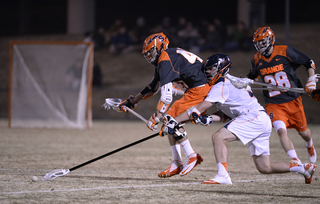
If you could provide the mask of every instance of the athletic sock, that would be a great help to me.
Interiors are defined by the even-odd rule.
[[[299,160],[299,159],[295,150],[294,148],[293,150],[289,150],[287,153],[287,154],[291,160],[295,159]]]
[[[227,167],[227,163],[225,162],[221,163],[216,164],[218,165],[218,174],[220,175],[224,175],[228,174]]]
[[[192,154],[195,154],[196,153],[191,146],[191,145],[188,139],[180,143],[180,144],[182,147],[184,151],[186,156],[188,156]]]
[[[173,159],[173,160],[182,161],[181,155],[181,151],[180,144],[178,144],[171,146],[172,153]]]
[[[308,147],[312,147],[313,143],[312,139],[311,137],[310,141],[306,142],[306,146]]]

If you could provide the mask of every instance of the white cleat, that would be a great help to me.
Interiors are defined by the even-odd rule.
[[[308,158],[310,162],[314,164],[314,162],[315,164],[317,160],[317,156],[316,151],[313,144],[312,145],[311,147],[306,147],[308,152]]]
[[[200,155],[196,153],[196,156],[194,157],[188,157],[185,164],[183,169],[181,170],[180,175],[182,176],[186,175],[192,171],[196,165],[200,164],[203,160],[203,159]]]
[[[219,175],[219,174],[217,175],[212,179],[207,180],[202,182],[202,184],[222,184],[231,185],[232,183],[231,179],[229,175],[230,174],[223,175]]]
[[[303,164],[302,167],[298,173],[302,174],[305,178],[305,183],[307,184],[311,184],[313,176],[316,170],[316,165],[309,163],[305,163],[307,164]]]

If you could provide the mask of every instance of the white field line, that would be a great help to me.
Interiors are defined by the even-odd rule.
[[[98,190],[118,189],[135,188],[144,188],[157,187],[172,186],[183,185],[187,185],[202,184],[198,182],[196,183],[184,183],[168,184],[150,185],[141,185],[127,186],[123,186],[105,187],[88,188],[72,189],[64,189],[58,190],[34,191],[29,191],[11,192],[4,192],[0,193],[1,194],[19,194],[38,193],[63,192],[79,191]]]
[[[6,192],[0,192],[0,195],[24,194],[39,193],[46,193],[65,192],[85,191],[100,190],[107,190],[118,189],[137,188],[146,188],[165,187],[171,186],[188,185],[198,185],[202,183],[200,182],[194,182],[190,183],[185,183],[165,184],[145,185],[121,186],[105,187],[88,188],[70,189],[51,190],[33,191],[26,191]],[[242,180],[234,181],[234,183],[242,183],[260,181],[260,182],[263,181],[282,180],[288,180],[297,179],[292,177],[293,178],[284,178],[264,179],[260,179],[246,180]]]

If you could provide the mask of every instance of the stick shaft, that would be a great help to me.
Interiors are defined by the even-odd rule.
[[[252,90],[271,90],[269,91],[276,90],[284,90],[283,88],[273,87],[268,87],[270,88],[266,87],[251,87]],[[302,89],[296,88],[297,89],[293,88],[289,88],[291,89],[286,91],[288,91],[300,93],[304,93],[306,92]]]
[[[129,108],[127,108],[128,111],[140,119],[146,123],[148,122],[146,119],[136,112]]]
[[[124,146],[112,151],[98,157],[83,163],[76,166],[70,169],[69,168],[70,172],[74,170],[89,164],[96,161],[113,154],[128,148],[135,145],[143,142],[159,135],[159,133],[155,133],[155,134],[149,136],[132,143],[128,144],[129,145]]]
[[[271,84],[267,84],[265,83],[253,81],[252,84],[264,86],[266,86],[273,87],[268,89],[272,90],[272,88],[274,88],[278,90],[284,90],[293,92],[305,94],[309,92],[304,91],[306,90],[293,88],[283,87]]]

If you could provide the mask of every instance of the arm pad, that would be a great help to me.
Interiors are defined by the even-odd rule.
[[[169,106],[172,101],[173,98],[172,93],[172,83],[170,82],[161,87],[161,96],[157,106],[157,110],[161,113],[165,113],[167,110]]]
[[[305,66],[307,70],[311,68],[315,70],[316,70],[316,67],[314,62],[311,58],[304,66]]]
[[[161,96],[160,100],[164,103],[166,104],[170,104],[172,102],[173,98],[172,93],[173,95],[173,89],[171,81],[170,83],[168,83],[162,86],[161,89]]]
[[[144,100],[151,97],[152,96],[156,94],[159,90],[159,88],[160,82],[155,80],[154,78],[151,83],[139,92],[142,94]]]

